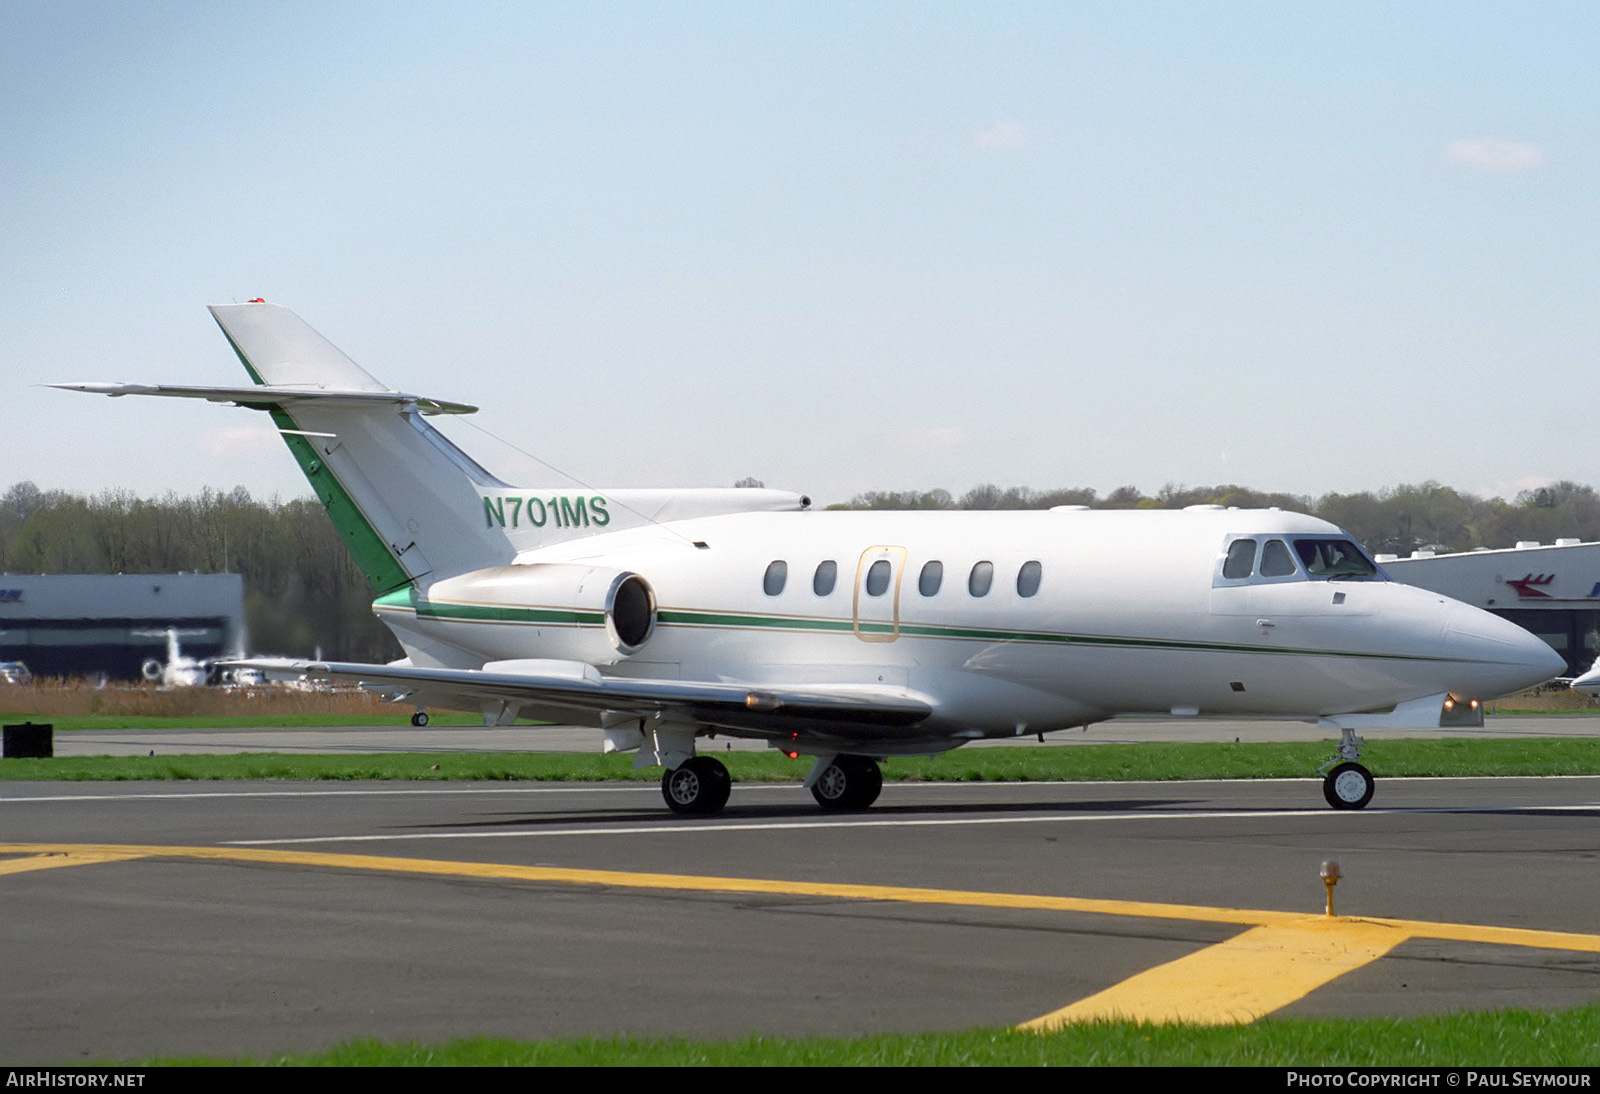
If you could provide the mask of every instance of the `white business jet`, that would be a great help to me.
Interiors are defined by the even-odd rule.
[[[378,595],[373,606],[409,655],[389,665],[311,661],[246,663],[319,680],[355,682],[414,706],[480,710],[489,725],[523,716],[600,726],[606,750],[637,750],[636,766],[662,765],[665,802],[678,813],[713,813],[727,802],[731,780],[724,764],[695,750],[701,736],[760,738],[790,754],[815,756],[806,784],[825,809],[865,809],[879,796],[883,757],[941,752],[975,740],[1041,734],[1128,714],[1305,719],[1342,736],[1325,770],[1324,795],[1334,808],[1362,808],[1373,796],[1373,776],[1359,764],[1360,730],[1482,723],[1479,701],[1532,686],[1560,673],[1564,660],[1537,637],[1487,612],[1391,580],[1335,525],[1291,512],[1199,506],[1180,511],[812,512],[805,496],[767,489],[609,490],[517,487],[499,480],[427,423],[428,415],[473,413],[474,407],[387,389],[287,309],[258,301],[210,308],[253,382],[237,388],[77,382],[55,386],[90,392],[200,398],[268,412]]]

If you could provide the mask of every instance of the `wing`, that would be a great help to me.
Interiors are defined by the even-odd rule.
[[[851,741],[898,736],[894,731],[914,728],[934,711],[929,698],[904,688],[864,685],[778,685],[632,678],[602,675],[594,666],[581,662],[542,660],[493,662],[478,670],[316,661],[250,659],[218,662],[228,667],[246,667],[277,675],[290,674],[317,681],[344,682],[429,695],[437,705],[471,709],[484,703],[504,703],[596,715],[603,712],[649,716],[664,712],[685,721],[775,738],[796,732]]]

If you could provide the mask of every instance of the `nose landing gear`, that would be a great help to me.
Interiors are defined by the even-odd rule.
[[[1375,777],[1358,762],[1363,739],[1356,737],[1353,729],[1343,728],[1337,753],[1319,769],[1319,773],[1325,773],[1323,791],[1325,799],[1333,809],[1354,810],[1364,808],[1370,801],[1375,791]]]
[[[1346,762],[1335,766],[1325,777],[1323,788],[1325,799],[1334,809],[1362,809],[1371,799],[1375,790],[1375,779],[1367,769],[1358,763]]]

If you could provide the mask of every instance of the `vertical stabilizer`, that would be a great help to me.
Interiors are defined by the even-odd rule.
[[[238,402],[268,410],[358,564],[380,594],[431,575],[440,576],[509,562],[515,552],[504,533],[485,526],[478,488],[503,485],[423,419],[423,413],[451,405],[405,395],[385,387],[288,309],[265,303],[213,306],[210,310],[254,382],[268,389],[259,403],[241,397]]]
[[[653,524],[731,513],[803,510],[811,504],[804,495],[767,489],[646,490],[546,489],[509,485],[491,474],[425,420],[430,415],[475,413],[476,407],[394,390],[378,381],[288,309],[260,301],[209,308],[254,384],[211,386],[110,382],[73,382],[51,386],[117,397],[135,395],[204,399],[268,412],[361,569],[380,595],[423,581],[511,563],[518,556],[564,541]]]
[[[289,309],[263,302],[209,306],[210,311],[256,384],[381,392],[388,389]]]

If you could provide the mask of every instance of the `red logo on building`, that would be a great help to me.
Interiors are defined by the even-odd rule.
[[[1554,574],[1541,574],[1536,577],[1531,572],[1521,579],[1507,580],[1506,584],[1516,589],[1520,598],[1549,598],[1549,594],[1541,590],[1538,586],[1547,586],[1553,582]]]

